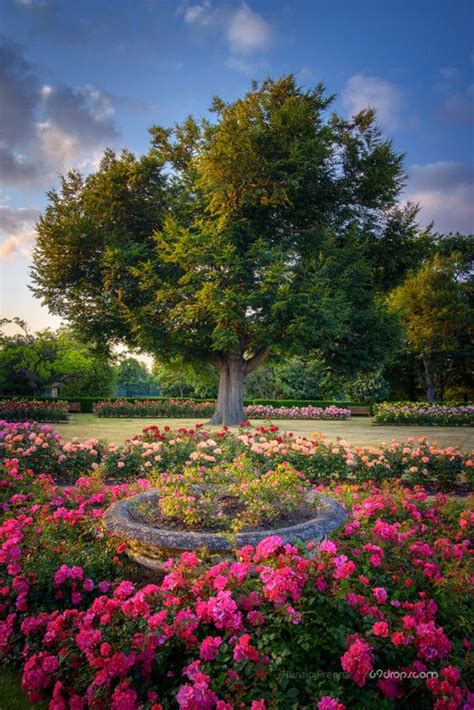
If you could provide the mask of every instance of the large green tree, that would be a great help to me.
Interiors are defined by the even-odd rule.
[[[447,257],[437,255],[426,261],[420,269],[409,276],[402,285],[396,288],[389,296],[390,307],[398,314],[404,327],[408,349],[420,359],[423,365],[426,387],[426,397],[429,402],[434,402],[436,391],[436,380],[443,381],[443,373],[462,362],[465,367],[470,360],[472,370],[474,322],[472,278],[466,273],[466,262],[458,253]]]
[[[212,103],[213,121],[191,119],[171,129],[153,126],[151,151],[139,160],[127,152],[117,156],[108,150],[97,172],[84,179],[74,171],[62,180],[61,190],[49,193],[49,204],[39,223],[33,275],[34,291],[53,312],[64,316],[90,338],[107,343],[121,342],[164,359],[179,356],[196,365],[212,362],[220,374],[218,404],[211,422],[233,424],[243,420],[244,378],[272,353],[300,354],[316,349],[332,367],[368,369],[386,351],[390,326],[382,304],[374,300],[374,265],[369,255],[370,233],[383,240],[384,216],[392,211],[403,183],[402,158],[381,135],[370,109],[346,121],[331,112],[332,97],[327,97],[321,85],[310,91],[299,89],[292,75],[254,85],[241,99],[228,103],[216,98]]]

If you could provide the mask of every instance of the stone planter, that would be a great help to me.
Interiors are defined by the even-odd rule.
[[[105,528],[126,542],[129,556],[137,562],[152,569],[161,570],[163,562],[186,551],[194,551],[204,558],[210,558],[216,561],[232,554],[233,550],[249,545],[254,546],[271,535],[278,535],[284,543],[294,544],[298,542],[321,541],[327,534],[341,525],[347,516],[344,508],[332,498],[318,494],[318,507],[316,516],[312,519],[289,527],[237,533],[233,539],[222,533],[196,532],[180,531],[163,528],[158,528],[140,521],[137,515],[137,508],[142,505],[159,502],[157,492],[150,491],[118,502],[108,508],[102,519]]]

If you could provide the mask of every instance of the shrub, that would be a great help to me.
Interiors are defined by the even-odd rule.
[[[381,369],[367,373],[360,373],[349,385],[349,394],[355,399],[367,402],[380,401],[386,398],[389,393],[389,384],[383,376]]]
[[[61,401],[39,401],[35,400],[27,401],[5,400],[0,402],[0,419],[11,422],[36,421],[56,422],[67,421],[68,417],[68,403]]]
[[[326,492],[338,498],[349,510],[346,524],[318,547],[282,545],[277,535],[266,539],[255,548],[247,546],[225,561],[202,569],[195,554],[186,553],[169,565],[163,581],[142,579],[126,559],[122,542],[105,536],[99,520],[108,504],[147,486],[109,486],[90,478],[67,490],[59,490],[46,475],[34,485],[11,463],[2,476],[0,489],[11,491],[0,527],[0,651],[4,662],[21,666],[23,688],[31,702],[49,698],[51,710],[105,707],[111,710],[158,710],[162,708],[234,708],[316,707],[321,710],[349,707],[380,708],[468,708],[471,702],[468,688],[471,648],[469,637],[471,616],[469,534],[474,518],[461,500],[449,500],[442,494],[431,500],[421,489],[413,493],[397,483],[334,486]]]
[[[104,401],[96,403],[93,408],[94,413],[100,417],[155,417],[174,418],[179,417],[210,416],[214,413],[215,404],[208,402],[198,402],[191,400],[138,400],[132,401],[123,399],[114,401]]]
[[[94,472],[114,481],[128,481],[162,472],[180,474],[185,466],[192,464],[201,468],[210,468],[232,462],[237,456],[249,456],[259,472],[287,462],[313,483],[336,481],[381,481],[391,478],[401,478],[412,485],[421,484],[435,490],[450,490],[459,483],[472,480],[474,450],[470,455],[452,447],[441,448],[422,437],[416,440],[412,437],[402,443],[395,441],[384,447],[353,447],[340,440],[335,444],[326,443],[321,435],[315,434],[310,438],[282,433],[276,425],[255,427],[243,426],[237,434],[225,427],[221,431],[209,432],[201,425],[188,429],[183,427],[178,430],[153,426],[145,428],[142,436],[128,441],[123,445],[105,444],[96,440],[64,442],[51,426],[34,423],[0,423],[0,456],[6,459],[16,459],[21,472],[30,469],[38,474],[49,473],[61,482],[73,482],[84,474]]]
[[[377,406],[374,421],[375,424],[417,425],[440,426],[474,426],[474,405],[468,405],[461,406],[419,403],[400,402],[398,403],[384,403]]]
[[[98,402],[94,405],[93,412],[100,417],[164,417],[168,418],[183,417],[212,416],[216,404],[212,402],[199,402],[191,400],[118,400]],[[303,406],[285,406],[275,407],[271,405],[259,404],[250,404],[245,407],[246,416],[250,418],[305,419],[346,419],[351,416],[350,410],[331,405],[327,407]]]
[[[311,406],[301,407],[274,407],[270,405],[258,404],[260,405],[249,405],[245,407],[245,413],[248,418],[282,419],[298,419],[321,420],[347,419],[351,417],[351,413],[349,409],[340,408],[334,405],[324,408]]]
[[[152,485],[158,492],[160,517],[167,521],[189,529],[220,530],[236,532],[245,527],[258,527],[262,524],[267,525],[280,516],[290,514],[303,506],[310,491],[301,474],[287,464],[279,464],[272,470],[259,470],[248,453],[235,458],[232,462],[210,467],[187,465],[179,475],[165,472],[151,479]],[[157,512],[153,509],[146,514],[156,518]]]

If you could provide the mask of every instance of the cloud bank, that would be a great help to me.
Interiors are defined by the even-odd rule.
[[[0,45],[0,103],[2,107],[0,114],[0,183],[8,187],[17,186],[34,189],[42,186],[62,172],[74,167],[87,168],[88,164],[93,164],[106,145],[114,144],[119,135],[115,120],[114,99],[94,86],[75,88],[63,85],[50,85],[41,83],[37,70],[26,60],[20,46],[4,40]]]
[[[413,165],[409,171],[409,182],[406,194],[407,199],[420,204],[422,220],[426,223],[433,221],[435,230],[441,232],[458,231],[464,233],[474,233],[474,166],[452,161],[440,161],[429,164],[423,165]]]

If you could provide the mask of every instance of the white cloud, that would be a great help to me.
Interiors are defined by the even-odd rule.
[[[119,134],[115,121],[115,104],[124,100],[119,97],[114,97],[94,86],[74,88],[64,85],[40,84],[36,71],[26,60],[19,46],[4,41],[0,46],[0,103],[7,108],[0,112],[0,182],[9,187],[16,185],[31,188],[45,186],[56,179],[58,173],[73,168],[94,164],[105,146],[114,144]]]
[[[212,21],[213,11],[210,2],[203,2],[205,3],[192,5],[185,10],[184,17],[186,23],[191,25],[208,26]]]
[[[270,23],[261,15],[250,8],[246,3],[242,3],[236,7],[224,6],[214,7],[209,0],[191,5],[184,10],[184,22],[202,35],[214,38],[223,39],[230,54],[225,65],[244,73],[251,73],[261,70],[265,65],[260,55],[272,45],[273,33]]]
[[[379,77],[360,74],[356,74],[347,81],[342,93],[342,100],[346,109],[352,116],[369,107],[376,109],[378,121],[385,129],[392,129],[398,127],[400,120],[400,114],[402,106],[402,91],[395,85]]]
[[[246,4],[242,4],[231,17],[227,33],[228,40],[230,48],[232,54],[237,55],[243,54],[246,55],[256,52],[265,50],[270,46],[272,37],[270,26],[262,16],[252,11]]]
[[[26,257],[30,257],[32,248],[36,235],[35,228],[35,224],[39,216],[39,211],[33,208],[13,208],[5,206],[0,206],[0,260],[5,260],[20,255]]]
[[[442,232],[459,231],[465,233],[474,233],[474,169],[472,165],[451,161],[439,161],[434,163],[423,165],[413,165],[409,171],[409,181],[406,191],[407,199],[420,204],[422,220],[426,223],[433,221],[435,230]]]

